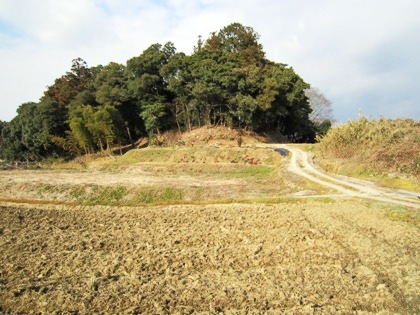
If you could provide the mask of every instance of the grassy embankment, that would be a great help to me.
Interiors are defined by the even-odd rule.
[[[315,151],[317,161],[326,171],[372,180],[381,185],[396,188],[401,188],[420,192],[420,122],[408,119],[398,119],[392,120],[388,119],[372,120],[363,117],[356,120],[334,127],[321,139]]]
[[[190,203],[220,201],[228,202],[236,195],[247,190],[246,181],[252,181],[251,187],[255,187],[257,191],[263,191],[263,186],[267,187],[269,179],[273,181],[274,187],[276,183],[281,187],[280,181],[275,180],[274,174],[281,164],[281,159],[273,152],[256,152],[256,150],[247,149],[187,148],[152,148],[140,150],[133,150],[113,162],[103,165],[100,170],[106,172],[111,172],[124,176],[124,173],[132,174],[137,173],[141,176],[151,176],[159,179],[160,184],[154,182],[140,187],[110,187],[113,192],[116,188],[121,194],[121,198],[113,198],[113,194],[107,194],[108,198],[91,196],[87,201],[93,204],[101,204],[102,199],[107,204],[122,203],[126,205],[178,203]],[[222,187],[231,180],[235,181],[231,188]],[[242,199],[247,197],[243,194]]]
[[[0,183],[3,189],[2,199],[12,199],[16,201],[92,205],[131,206],[141,205],[230,203],[235,202],[248,203],[259,202],[276,203],[298,191],[309,189],[321,194],[325,189],[318,187],[309,187],[310,183],[299,178],[294,178],[286,173],[284,165],[288,160],[270,148],[250,147],[246,148],[230,147],[220,148],[202,146],[200,147],[154,147],[130,151],[122,156],[85,159],[81,165],[75,161],[56,165],[47,169],[19,171],[7,173]],[[21,180],[24,175],[25,181]]]

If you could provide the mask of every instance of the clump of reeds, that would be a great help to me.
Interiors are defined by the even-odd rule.
[[[420,122],[410,119],[388,119],[370,120],[365,117],[360,118],[334,127],[324,136],[318,139],[322,156],[328,158],[335,158],[349,160],[364,166],[367,168],[381,172],[400,174],[420,178]]]

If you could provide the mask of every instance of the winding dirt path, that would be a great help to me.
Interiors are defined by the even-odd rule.
[[[419,193],[402,190],[398,190],[376,186],[374,183],[344,176],[335,176],[327,174],[315,166],[312,160],[312,156],[306,152],[295,148],[283,145],[282,147],[290,151],[292,155],[288,170],[293,173],[296,174],[323,186],[337,190],[339,193],[353,197],[368,199],[389,203],[420,209]]]
[[[154,184],[172,181],[181,185],[209,184],[198,175],[192,176],[189,183],[183,176],[158,173],[155,177],[149,169],[135,168],[112,172],[89,170],[80,171],[62,170],[6,171],[0,174],[0,195],[15,197],[21,192],[26,201],[0,201],[0,313],[133,313],[168,314],[172,313],[281,314],[420,314],[420,231],[417,222],[392,219],[388,207],[378,203],[360,202],[364,198],[419,209],[417,194],[378,187],[372,183],[351,178],[326,174],[315,166],[310,155],[294,147],[277,145],[292,152],[288,171],[335,191],[344,199],[332,203],[316,199],[305,202],[251,203],[189,204],[131,207],[65,204],[64,197],[58,196],[57,202],[46,203],[39,199],[39,190],[31,188],[46,183],[61,185],[63,190],[100,182],[105,186]],[[213,188],[231,193],[234,182],[226,181]],[[295,175],[282,173],[284,178],[291,177],[290,186],[294,184]],[[46,189],[46,200],[51,200],[51,192]]]

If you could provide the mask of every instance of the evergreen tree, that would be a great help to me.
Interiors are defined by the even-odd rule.
[[[127,61],[126,74],[128,78],[128,89],[133,100],[135,100],[139,109],[140,117],[145,121],[145,127],[149,137],[152,137],[161,130],[169,129],[173,127],[173,120],[170,114],[171,113],[169,104],[173,101],[174,95],[167,88],[167,82],[163,77],[161,73],[162,68],[170,62],[170,60],[174,55],[176,50],[172,43],[168,42],[163,46],[159,44],[155,44],[146,49],[142,54]]]
[[[108,150],[115,144],[132,143],[131,136],[138,137],[147,134],[151,139],[163,131],[173,129],[190,130],[196,126],[220,124],[263,132],[278,133],[287,136],[294,141],[313,141],[316,130],[320,132],[329,126],[327,121],[322,122],[314,119],[320,115],[320,107],[315,106],[310,87],[291,67],[266,59],[258,34],[251,28],[235,22],[210,35],[205,41],[200,37],[192,54],[177,53],[173,43],[151,45],[138,56],[128,60],[126,66],[111,61],[108,65],[89,68],[84,60],[80,58],[73,60],[71,69],[48,87],[39,103],[25,103],[18,109],[17,116],[9,123],[0,123],[0,156],[5,159],[35,160],[50,156],[64,156]]]

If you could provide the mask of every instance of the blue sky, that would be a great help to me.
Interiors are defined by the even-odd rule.
[[[269,59],[290,65],[306,81],[319,89],[332,102],[335,120],[342,122],[356,118],[361,113],[372,118],[390,118],[403,117],[420,119],[420,18],[420,0],[305,0],[297,1],[287,0],[101,0],[0,0],[0,120],[9,121],[15,116],[17,107],[24,102],[39,100],[47,86],[71,68],[71,60],[81,56],[91,67],[113,61],[125,64],[128,59],[138,55],[151,44],[172,41],[179,52],[191,53],[200,34],[205,39],[211,32],[217,31],[234,21],[253,28],[261,36],[260,41]]]

